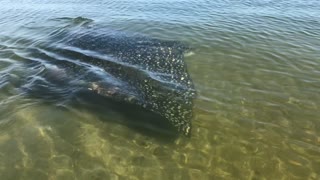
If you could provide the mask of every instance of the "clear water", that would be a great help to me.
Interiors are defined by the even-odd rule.
[[[285,1],[273,0],[220,0],[216,1],[198,0],[180,0],[94,1],[78,0],[74,1],[24,0],[17,1],[1,0],[0,6],[0,179],[179,179],[320,179],[320,173],[320,1],[289,0]],[[93,20],[93,23],[126,32],[136,32],[160,39],[181,41],[193,47],[193,54],[185,59],[199,95],[195,101],[192,137],[165,138],[144,133],[121,123],[124,118],[121,112],[105,111],[77,107],[72,93],[63,97],[64,101],[43,101],[43,99],[26,97],[21,91],[21,79],[26,77],[35,78],[39,69],[35,66],[25,67],[25,61],[29,56],[25,49],[34,46],[54,29],[70,22],[77,23],[76,17]]]

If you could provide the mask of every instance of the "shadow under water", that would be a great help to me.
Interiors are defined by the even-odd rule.
[[[89,92],[81,91],[75,96],[73,101],[71,102],[70,107],[81,111],[83,109],[90,112],[103,121],[112,121],[116,123],[120,123],[144,135],[154,137],[159,140],[166,142],[171,142],[175,140],[179,135],[179,134],[171,123],[159,115],[151,111],[138,106],[127,103],[118,102],[106,97],[102,97],[96,94]],[[109,115],[116,116],[121,116],[121,118],[108,118]]]
[[[126,126],[134,130],[139,133],[152,137],[164,142],[173,142],[179,135],[179,133],[170,122],[158,114],[139,106],[123,102],[116,101],[107,97],[102,96],[89,90],[80,90],[76,92],[76,90],[59,90],[53,88],[51,89],[44,89],[44,87],[38,88],[34,86],[32,90],[27,90],[24,95],[27,99],[36,100],[38,105],[44,104],[52,106],[52,105],[67,111],[71,111],[75,110],[80,111],[84,111],[90,114],[94,114],[97,119],[110,123],[118,123]]]

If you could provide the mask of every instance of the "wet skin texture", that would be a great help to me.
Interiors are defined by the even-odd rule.
[[[184,61],[184,54],[187,48],[179,42],[158,40],[140,35],[130,35],[121,32],[113,31],[106,33],[106,30],[99,28],[83,28],[62,33],[55,37],[55,41],[52,45],[50,51],[54,52],[60,57],[64,57],[53,63],[60,71],[53,73],[47,73],[51,76],[60,77],[55,74],[63,75],[69,77],[82,77],[83,85],[90,91],[119,103],[123,103],[137,106],[161,116],[164,121],[168,121],[178,131],[189,137],[191,133],[191,122],[193,115],[192,109],[195,92],[193,84]]]

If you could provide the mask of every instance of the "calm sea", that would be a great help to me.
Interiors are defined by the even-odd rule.
[[[14,0],[0,0],[0,180],[89,179],[196,179],[320,179],[320,0],[152,0],[103,0]],[[86,108],[78,105],[89,103],[73,93],[65,93],[60,89],[53,89],[49,92],[43,92],[42,98],[26,96],[24,89],[39,87],[41,66],[29,62],[35,58],[28,49],[41,49],[49,36],[67,26],[84,25],[88,23],[127,33],[137,33],[158,39],[179,41],[192,47],[192,52],[185,57],[189,72],[194,82],[198,95],[195,100],[193,126],[191,138],[180,137],[176,138],[161,137],[154,133],[145,133],[124,124],[125,118],[121,112],[109,110],[97,104],[95,108]],[[40,63],[44,59],[35,59]]]

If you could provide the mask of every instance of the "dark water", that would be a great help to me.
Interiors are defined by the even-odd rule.
[[[320,179],[320,10],[320,1],[315,0],[307,1],[298,0],[278,1],[273,0],[235,1],[231,0],[207,1],[166,1],[143,0],[137,1],[11,1],[1,0],[0,8],[0,179],[210,179]],[[157,39],[179,41],[192,46],[192,51],[185,58],[191,76],[194,82],[198,96],[195,100],[193,127],[191,138],[180,137],[174,138],[161,136],[156,133],[139,129],[140,125],[132,122],[135,128],[123,122],[127,122],[127,118],[123,113],[99,106],[102,99],[86,99],[73,91],[72,87],[52,89],[40,98],[27,96],[24,90],[30,88],[41,87],[41,64],[48,59],[34,57],[30,49],[39,49],[49,45],[48,37],[57,34],[67,27],[87,26],[92,24],[127,33],[138,33]]]

